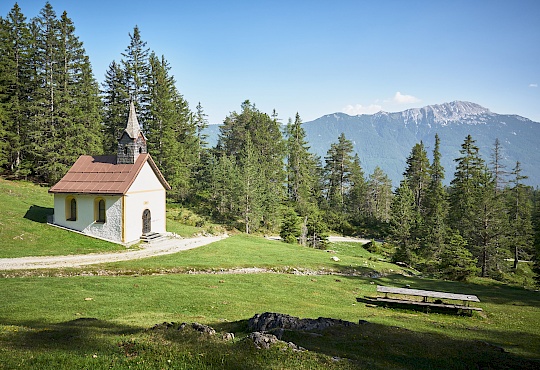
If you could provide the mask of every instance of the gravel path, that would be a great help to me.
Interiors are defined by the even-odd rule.
[[[110,253],[97,253],[82,255],[54,256],[10,258],[0,258],[0,270],[44,269],[47,268],[59,268],[78,267],[82,266],[102,263],[124,261],[176,253],[180,251],[191,249],[205,245],[224,239],[228,235],[219,235],[221,236],[200,237],[185,239],[169,239],[148,244],[141,249],[131,251]]]

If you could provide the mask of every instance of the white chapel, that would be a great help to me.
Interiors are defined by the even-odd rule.
[[[133,103],[131,103],[127,125],[118,142],[117,156],[94,156],[84,155],[80,157],[62,179],[48,191],[54,195],[54,215],[53,224],[96,237],[119,243],[130,243],[138,241],[143,237],[155,233],[160,234],[166,232],[166,191],[171,189],[147,150],[146,138],[140,128]]]

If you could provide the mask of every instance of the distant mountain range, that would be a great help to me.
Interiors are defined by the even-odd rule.
[[[422,140],[431,160],[434,143],[435,134],[439,135],[441,143],[441,161],[446,173],[445,183],[449,183],[453,177],[455,169],[454,159],[460,156],[459,150],[467,135],[471,135],[480,150],[480,154],[486,163],[490,162],[495,140],[499,139],[507,171],[511,171],[518,160],[521,164],[522,174],[530,177],[524,182],[535,187],[540,185],[540,124],[520,116],[497,114],[475,103],[459,101],[411,109],[396,113],[381,112],[371,115],[361,115],[351,116],[344,113],[329,114],[303,124],[312,152],[324,158],[331,144],[336,143],[341,132],[353,143],[355,152],[359,155],[366,177],[378,166],[389,176],[396,187],[400,183],[406,164],[406,159],[410,154],[413,146]],[[208,130],[210,144],[215,146],[219,127],[215,125]]]

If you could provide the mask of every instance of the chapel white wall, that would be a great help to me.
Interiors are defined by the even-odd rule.
[[[60,194],[58,193],[54,195],[54,224],[79,231],[85,234],[94,236],[116,242],[122,242],[122,200],[121,196],[110,196],[78,194]],[[106,218],[105,223],[96,222],[95,217],[95,200],[99,198],[105,200]],[[77,203],[77,218],[73,221],[66,220],[66,199],[69,197],[74,197]]]
[[[125,227],[124,228],[124,242],[128,243],[137,240],[141,237],[143,224],[142,221],[142,215],[145,209],[149,209],[151,213],[151,232],[163,233],[166,232],[166,191],[149,164],[146,162],[135,180],[124,196]]]

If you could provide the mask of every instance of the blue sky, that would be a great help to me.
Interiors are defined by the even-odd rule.
[[[230,112],[239,110],[242,102],[248,98],[262,111],[271,114],[274,108],[284,123],[298,112],[305,122],[329,113],[342,112],[351,114],[400,111],[409,108],[460,100],[475,102],[495,112],[517,114],[540,122],[540,0],[447,1],[437,0],[414,1],[384,0],[239,1],[229,0],[170,1],[110,0],[50,0],[58,16],[65,10],[71,19],[91,61],[96,78],[101,83],[110,63],[121,59],[121,54],[129,44],[129,36],[136,24],[146,45],[169,62],[179,90],[189,102],[192,110],[200,101],[211,123],[220,123]],[[18,4],[28,19],[36,17],[46,1],[20,0]],[[5,17],[16,1],[0,0],[0,16]]]

